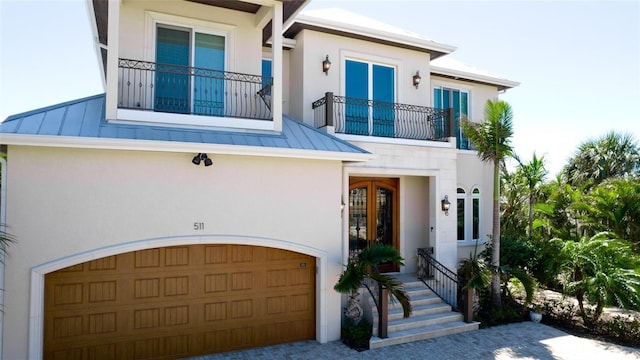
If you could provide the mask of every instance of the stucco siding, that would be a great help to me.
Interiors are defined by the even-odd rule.
[[[340,335],[340,297],[332,288],[341,271],[340,202],[341,162],[211,155],[214,163],[212,167],[196,166],[190,162],[194,154],[62,149],[10,146],[9,153],[7,220],[8,229],[18,241],[10,247],[6,264],[4,329],[12,329],[4,334],[4,357],[8,359],[27,358],[29,332],[27,319],[36,315],[29,309],[31,270],[55,261],[104,248],[160,239],[187,238],[205,242],[213,238],[253,239],[252,244],[257,245],[263,237],[267,246],[307,248],[316,254],[326,254],[326,268],[322,269],[323,277],[318,277],[318,324],[326,329],[324,341],[338,339]],[[194,230],[194,223],[202,224],[203,230]]]
[[[346,59],[374,62],[394,67],[396,80],[396,102],[417,105],[430,106],[430,91],[428,86],[420,86],[417,90],[412,83],[412,77],[419,69],[423,84],[429,84],[429,55],[426,53],[384,45],[308,30],[302,30],[296,38],[298,45],[302,42],[303,46],[297,46],[293,52],[304,52],[302,73],[304,84],[301,99],[304,113],[302,117],[306,120],[314,118],[311,106],[312,102],[324,96],[325,92],[332,92],[336,95],[344,95],[344,63]],[[327,54],[332,64],[327,76],[322,72],[321,64]]]

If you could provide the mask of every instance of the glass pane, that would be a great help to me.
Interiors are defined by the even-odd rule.
[[[352,189],[349,196],[349,248],[350,256],[355,250],[364,249],[367,245],[367,187],[361,187]]]
[[[442,99],[442,89],[438,88],[434,88],[434,102],[433,107],[436,108],[443,108]]]
[[[465,200],[463,199],[457,199],[457,240],[465,240],[465,229],[464,216],[465,218],[464,209],[465,205],[464,207]]]
[[[272,74],[272,60],[268,59],[263,59],[262,62],[262,88],[263,88],[273,81],[271,80]],[[266,95],[271,95],[271,91],[270,90],[266,92]]]
[[[376,242],[379,244],[393,246],[393,191],[378,187],[376,193],[376,207],[377,211],[376,218]]]
[[[195,41],[194,66],[199,69],[194,69],[194,113],[202,115],[215,116],[224,116],[224,59],[225,37],[209,34],[195,33]]]
[[[395,75],[394,77],[395,69],[391,67],[378,65],[373,65],[372,69],[373,73],[373,136],[394,137],[394,123],[395,115],[394,110],[391,104],[395,102]],[[379,101],[388,103],[386,104],[375,104]]]
[[[473,230],[472,239],[479,239],[479,199],[473,199],[472,206],[473,204]]]
[[[189,113],[190,107],[190,100],[189,95],[190,91],[189,70],[188,71],[190,50],[189,47],[190,35],[188,31],[184,31],[157,27],[156,60],[157,65],[155,76],[155,96],[154,103],[156,111],[179,113]]]
[[[347,99],[345,106],[345,132],[348,134],[369,135],[368,125],[369,113],[369,108],[367,103],[369,86],[368,81],[368,64],[350,60],[346,60],[345,67],[345,76],[346,80],[345,87],[345,97],[359,99],[361,100]]]

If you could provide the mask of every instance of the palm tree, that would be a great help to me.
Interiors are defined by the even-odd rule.
[[[517,170],[517,171],[522,177],[526,184],[528,191],[528,234],[530,238],[533,236],[533,213],[534,201],[540,186],[544,180],[548,172],[545,167],[545,160],[543,155],[539,159],[534,152],[532,159],[527,164],[522,163],[517,156],[515,158],[519,164]]]
[[[637,310],[640,306],[640,258],[634,254],[628,242],[615,238],[614,234],[603,232],[590,237],[583,237],[579,241],[552,239],[551,242],[559,245],[560,250],[555,258],[564,276],[564,291],[576,297],[579,307],[579,313],[586,325],[591,324],[599,319],[606,305],[614,305],[629,309]],[[585,310],[585,300],[596,306],[592,317]]]
[[[612,177],[623,177],[629,175],[636,175],[640,176],[640,147],[631,134],[625,134],[612,131],[598,139],[585,141],[579,146],[577,151],[564,168],[563,173],[567,180],[567,182],[573,186],[585,186],[587,189],[600,183],[606,179]]]
[[[581,197],[581,201],[575,206],[584,212],[582,219],[585,227],[589,230],[591,234],[602,231],[610,231],[616,234],[619,238],[630,241],[640,242],[640,224],[637,219],[640,219],[640,178],[618,178],[607,180],[590,190],[588,193]]]
[[[512,120],[513,116],[510,104],[501,100],[487,100],[484,111],[484,121],[480,123],[473,123],[466,119],[461,123],[462,129],[476,149],[481,160],[493,163],[494,170],[493,179],[493,214],[492,237],[492,265],[494,269],[492,276],[492,302],[494,307],[501,309],[502,305],[500,294],[500,277],[497,271],[500,265],[500,165],[506,157],[511,156],[512,150],[510,139],[513,134]]]
[[[357,291],[363,286],[368,290],[374,300],[376,298],[366,280],[369,279],[376,281],[380,287],[387,288],[392,299],[396,299],[402,306],[405,318],[410,316],[412,309],[408,295],[404,290],[402,283],[392,276],[386,274],[382,274],[378,271],[377,266],[382,263],[393,262],[400,266],[404,266],[403,259],[395,248],[387,245],[373,245],[366,248],[354,258],[350,258],[345,270],[333,288],[337,291],[344,294],[352,294]]]

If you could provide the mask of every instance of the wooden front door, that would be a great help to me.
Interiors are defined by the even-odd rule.
[[[315,339],[315,257],[289,251],[264,247],[235,245],[187,245],[143,250],[107,257],[76,265],[50,273],[45,276],[44,339],[44,359],[173,359],[290,342]]]
[[[373,244],[390,245],[399,251],[398,230],[398,179],[390,178],[351,178],[349,190],[349,249],[350,255]],[[397,265],[389,263],[379,265],[379,271],[384,272],[398,271]]]

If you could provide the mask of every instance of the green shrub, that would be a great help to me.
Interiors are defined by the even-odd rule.
[[[361,319],[357,324],[349,318],[344,317],[343,321],[341,334],[341,338],[344,344],[356,350],[361,351],[369,349],[369,341],[372,335],[372,324],[365,318]]]

